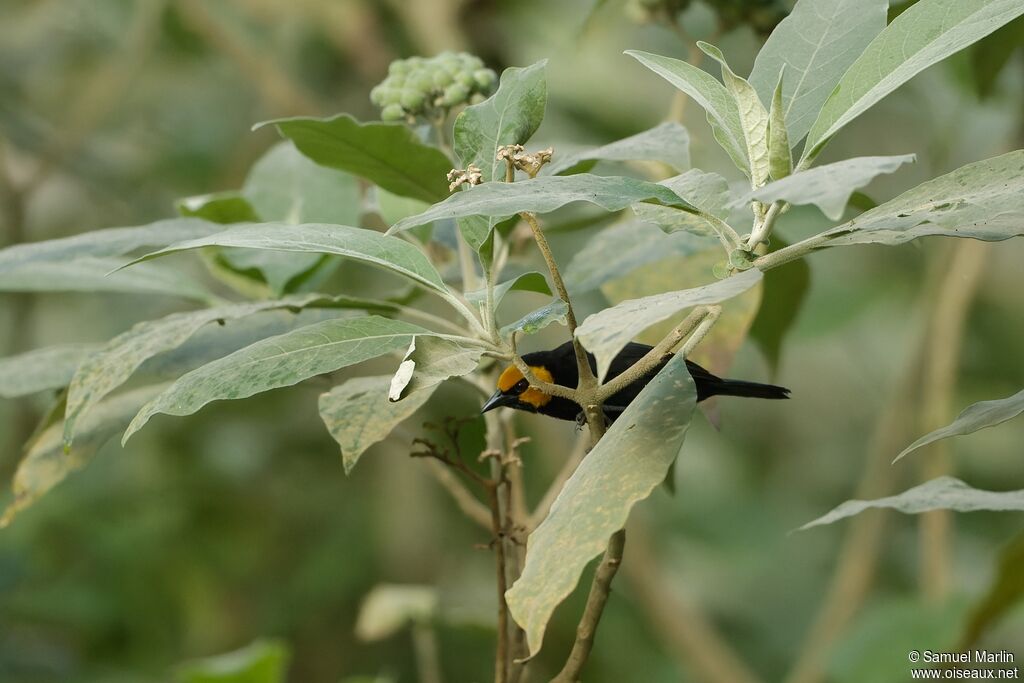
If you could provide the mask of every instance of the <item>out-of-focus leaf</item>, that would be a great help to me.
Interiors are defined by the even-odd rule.
[[[597,288],[610,280],[624,276],[644,266],[668,258],[689,255],[716,245],[715,240],[685,232],[668,235],[650,223],[634,220],[627,220],[608,227],[590,238],[574,256],[564,271],[564,279],[569,292],[583,292]],[[673,210],[667,210],[679,215],[692,216]]]
[[[824,246],[877,243],[891,245],[899,244],[924,236],[968,237],[988,241],[998,241],[1024,234],[1024,149],[967,165],[950,173],[926,182],[822,235],[827,239]]]
[[[229,653],[187,662],[177,667],[175,675],[177,683],[285,683],[290,651],[285,642],[274,640],[258,640],[243,648]]]
[[[915,514],[932,510],[947,509],[963,512],[982,511],[1024,511],[1024,490],[999,492],[976,489],[953,477],[943,476],[927,482],[897,495],[869,501],[859,500],[846,501],[827,514],[802,526],[800,530],[831,523],[860,513],[867,509],[890,508],[909,514]]]
[[[973,46],[970,52],[971,71],[975,87],[980,97],[985,98],[992,94],[1001,73],[1013,54],[1024,47],[1024,18],[1019,18],[1004,26]]]
[[[738,295],[759,283],[762,277],[758,269],[751,269],[728,278],[701,287],[663,293],[632,300],[628,300],[590,316],[577,328],[576,335],[587,349],[596,357],[598,376],[604,378],[614,356],[631,340],[646,328],[683,310],[694,306],[719,303]]]
[[[425,393],[421,390],[430,389],[449,378],[466,375],[476,369],[483,351],[480,347],[468,346],[451,339],[426,336],[414,337],[402,362],[391,380],[387,398],[394,402],[405,400],[409,395]]]
[[[784,71],[780,71],[779,79],[771,100],[769,111],[768,139],[769,145],[769,170],[772,180],[779,180],[788,176],[792,173],[792,155],[789,142],[788,131],[786,127],[783,100]]]
[[[589,202],[610,211],[617,211],[638,202],[650,202],[690,210],[694,208],[665,186],[628,177],[598,176],[587,174],[579,174],[571,176],[551,176],[535,178],[513,183],[495,182],[486,183],[455,194],[420,214],[402,220],[389,230],[389,234],[441,219],[474,216],[507,216],[523,211],[547,213],[573,202]]]
[[[551,291],[546,278],[541,272],[531,271],[519,275],[510,280],[497,284],[494,289],[494,304],[495,311],[507,293],[511,291],[525,291],[551,295]],[[480,305],[486,300],[486,289],[465,293],[466,299],[475,304]]]
[[[388,393],[391,380],[390,376],[370,376],[350,379],[319,397],[319,413],[326,427],[341,449],[343,463],[346,474],[350,473],[363,453],[371,446],[387,437],[397,425],[410,416],[430,398],[432,390],[418,392],[405,400],[397,402],[388,400]]]
[[[67,386],[80,362],[97,348],[97,345],[79,344],[46,347],[9,357],[0,358],[0,398],[14,398],[43,391],[57,389]]]
[[[666,122],[648,130],[606,145],[565,155],[559,155],[557,149],[553,161],[544,166],[541,172],[544,175],[565,175],[588,171],[597,161],[661,161],[681,172],[690,167],[690,138],[686,128],[675,122]]]
[[[684,231],[703,236],[711,236],[716,234],[717,230],[715,223],[702,214],[708,214],[724,221],[729,216],[730,193],[728,181],[719,174],[692,169],[682,174],[660,182],[695,207],[700,212],[684,211],[673,208],[651,204],[636,204],[631,208],[638,218],[655,224],[668,233]]]
[[[515,322],[502,327],[500,331],[501,336],[506,338],[517,332],[527,335],[535,334],[552,323],[566,324],[568,310],[568,306],[562,299],[556,299],[548,304],[527,314]]]
[[[739,169],[748,175],[750,166],[746,150],[745,138],[738,108],[734,99],[722,83],[705,71],[683,61],[640,51],[627,50],[626,53],[682,91],[690,97],[707,112],[707,118],[716,139]]]
[[[333,254],[366,262],[392,270],[434,290],[448,292],[441,277],[422,251],[406,241],[371,230],[341,225],[317,224],[290,225],[278,223],[243,224],[208,237],[176,243],[135,260],[133,264],[177,252],[211,246]]]
[[[29,261],[20,266],[9,266],[0,270],[0,292],[113,292],[173,296],[205,302],[213,297],[197,282],[183,274],[147,263],[142,269],[127,271],[118,270],[130,262],[123,258],[111,257],[84,257],[63,261],[49,260]]]
[[[257,222],[261,220],[253,206],[241,193],[234,191],[226,191],[217,193],[192,196],[178,200],[175,204],[177,210],[182,216],[202,219],[216,224],[227,224],[241,222]]]
[[[179,346],[203,326],[216,322],[220,323],[275,309],[300,310],[308,306],[325,305],[336,307],[348,305],[358,308],[375,308],[374,303],[344,298],[336,299],[321,294],[310,294],[265,301],[241,303],[173,314],[159,319],[142,322],[112,339],[82,361],[70,382],[64,431],[66,443],[72,443],[77,421],[105,396],[122,384],[149,358]],[[387,308],[387,304],[378,304],[376,308]]]
[[[823,106],[810,130],[804,152],[804,159],[813,159],[830,139],[844,126],[922,70],[977,41],[1024,13],[1024,4],[1017,0],[921,0],[890,23],[868,46],[844,74]]]
[[[643,390],[614,423],[566,483],[546,518],[529,537],[525,566],[521,576],[506,594],[510,614],[526,632],[530,654],[535,655],[540,649],[547,624],[554,610],[574,589],[586,565],[606,547],[609,537],[624,526],[632,506],[648,496],[665,478],[669,467],[681,450],[696,401],[696,392],[682,357],[677,354]]]
[[[806,261],[801,259],[788,264],[783,267],[770,270],[765,273],[761,303],[750,330],[750,337],[760,347],[773,374],[777,372],[784,338],[796,319],[810,286],[810,268]],[[771,239],[775,251],[787,245],[774,234]]]
[[[857,157],[805,170],[768,184],[735,201],[734,206],[743,206],[754,200],[769,203],[782,200],[795,205],[814,204],[829,218],[834,221],[841,218],[854,191],[867,185],[879,175],[893,173],[905,164],[912,163],[917,159],[914,154],[893,156]]]
[[[997,569],[985,595],[978,601],[972,612],[961,637],[959,649],[968,649],[978,641],[984,633],[992,627],[1024,599],[1024,532],[1012,539],[1000,553]]]
[[[716,264],[722,260],[721,249],[713,249],[682,257],[670,257],[650,264],[628,275],[608,282],[600,289],[611,304],[658,294],[680,288],[697,287],[714,279],[713,272]],[[755,285],[741,294],[721,303],[721,312],[716,323],[689,357],[715,374],[725,374],[730,369],[734,356],[744,341],[762,299],[761,286]],[[633,340],[655,345],[680,321],[668,319],[636,333]]]
[[[192,218],[180,218],[159,221],[143,226],[115,228],[92,231],[64,238],[14,245],[0,250],[0,275],[12,270],[24,272],[31,264],[50,263],[62,264],[77,259],[122,256],[141,249],[152,249],[183,240],[199,238],[220,231],[222,227],[214,223]]]
[[[926,445],[945,438],[969,434],[1008,421],[1024,412],[1024,389],[1012,396],[998,400],[984,401],[973,404],[964,409],[951,424],[924,435],[902,451],[894,460],[899,460],[911,452]]]
[[[31,505],[65,478],[68,474],[84,467],[101,448],[127,425],[140,406],[161,390],[163,386],[148,386],[109,398],[102,402],[81,421],[75,446],[66,453],[63,444],[63,428],[59,422],[51,425],[40,433],[31,444],[18,466],[13,479],[14,499],[0,518],[0,528],[9,525],[16,515]]]
[[[293,385],[316,375],[331,372],[360,362],[405,348],[415,334],[431,334],[428,330],[406,322],[374,316],[328,320],[263,340],[187,373],[140,410],[129,426],[122,440],[126,441],[156,414],[183,416],[193,414],[211,401],[241,399],[269,390]]]
[[[749,164],[747,173],[754,187],[760,187],[769,180],[769,159],[768,136],[769,114],[756,92],[747,80],[733,73],[719,47],[698,40],[697,46],[706,54],[720,64],[722,71],[722,77],[727,89],[735,100],[743,132],[746,154]]]
[[[355,629],[356,636],[361,640],[371,642],[385,639],[397,633],[408,625],[432,620],[436,615],[438,604],[437,590],[431,586],[417,585],[379,584],[373,588],[366,597],[360,610]]]
[[[360,123],[346,113],[330,118],[299,117],[273,120],[258,125],[275,125],[283,136],[293,142],[300,152],[318,164],[360,176],[395,194],[433,203],[448,195],[447,174],[453,163],[440,151],[419,141],[411,130],[402,124],[380,123]]]
[[[780,73],[784,67],[787,75],[782,91],[783,111],[790,144],[794,147],[805,137],[822,106],[846,70],[885,27],[888,0],[799,0],[791,12],[774,30],[757,55],[749,80],[765,103],[769,102]]]

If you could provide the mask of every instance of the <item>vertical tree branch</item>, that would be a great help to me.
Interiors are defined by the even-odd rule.
[[[488,495],[491,512],[491,522],[494,535],[494,544],[496,555],[496,571],[498,606],[497,647],[495,661],[495,683],[507,683],[510,658],[509,653],[509,628],[508,609],[505,597],[507,586],[505,544],[505,535],[503,527],[501,508],[498,495],[498,489],[502,484],[502,480],[492,481],[488,487]]]

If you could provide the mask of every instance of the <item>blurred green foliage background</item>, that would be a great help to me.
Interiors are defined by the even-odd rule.
[[[372,644],[353,635],[360,603],[381,582],[437,585],[442,603],[437,635],[447,681],[486,680],[493,650],[492,561],[484,539],[407,453],[418,422],[476,410],[469,394],[447,386],[420,419],[373,449],[350,478],[316,412],[316,396],[330,386],[308,384],[238,403],[217,404],[188,419],[162,418],[123,451],[112,443],[96,460],[0,533],[0,680],[22,683],[164,681],[180,662],[240,648],[261,637],[278,638],[291,648],[290,681],[320,683],[360,676],[416,681],[413,639],[408,632]],[[947,591],[922,597],[919,518],[889,514],[873,539],[849,542],[856,521],[789,535],[789,531],[856,494],[863,479],[876,494],[901,490],[928,478],[925,452],[889,468],[889,459],[920,434],[921,383],[910,370],[920,361],[922,333],[951,245],[934,240],[904,246],[839,249],[811,257],[810,293],[783,350],[775,380],[793,389],[793,400],[771,406],[724,400],[716,409],[721,431],[697,419],[675,473],[676,496],[660,490],[638,511],[621,581],[605,616],[587,681],[706,681],[707,670],[736,658],[765,681],[781,680],[808,653],[822,657],[828,682],[897,681],[906,678],[905,650],[955,642],[967,613],[991,583],[1000,549],[1022,528],[1020,515],[981,513],[954,517]],[[378,116],[367,95],[395,58],[466,49],[495,70],[548,58],[549,107],[537,146],[600,144],[647,129],[680,109],[668,87],[621,52],[632,47],[686,59],[689,46],[663,24],[642,22],[622,1],[452,0],[6,0],[0,6],[1,244],[39,240],[172,215],[175,198],[239,187],[250,165],[277,140],[271,128],[250,132],[252,123],[283,115],[349,112],[365,120]],[[853,123],[829,148],[823,162],[855,155],[918,154],[917,164],[875,182],[866,192],[877,201],[971,161],[1024,146],[1024,58],[1020,23],[923,74]],[[965,328],[953,410],[1024,388],[1024,242],[992,244]],[[136,322],[176,310],[176,301],[122,295],[0,295],[2,356],[44,345],[105,340]],[[953,441],[952,472],[980,489],[1024,488],[1020,421]],[[573,428],[524,414],[517,423],[534,440],[522,449],[531,497],[537,499],[574,444]],[[827,651],[806,643],[839,564],[868,571],[864,592],[834,597],[854,615]],[[7,481],[48,397],[32,402],[0,402],[0,472]],[[736,176],[696,106],[681,111],[692,138],[693,166]],[[557,615],[536,669],[554,671],[568,647],[583,596],[577,595]],[[717,38],[738,72],[747,72],[762,38],[743,23]],[[1019,609],[984,637],[987,647],[1024,650],[1024,613]],[[789,242],[829,227],[815,209],[789,213],[778,229]],[[771,373],[758,348],[747,342],[740,349],[730,374],[758,380]],[[592,228],[554,233],[553,248],[566,264],[595,232]],[[717,30],[707,9],[696,5],[683,18],[691,38],[708,38]],[[529,340],[534,349],[561,342],[564,329],[552,328]],[[727,657],[699,640],[706,626],[735,652]],[[586,314],[604,305],[597,295],[579,304]],[[388,372],[388,360],[359,373]],[[354,267],[340,278],[371,277]]]

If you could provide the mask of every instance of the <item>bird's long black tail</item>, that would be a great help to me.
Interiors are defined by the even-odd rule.
[[[709,385],[705,398],[716,395],[772,399],[788,399],[790,390],[781,386],[738,380],[719,379]]]

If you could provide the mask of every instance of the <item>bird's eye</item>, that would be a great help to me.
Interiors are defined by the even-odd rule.
[[[525,391],[526,391],[529,386],[528,381],[524,378],[518,382],[513,388],[513,392],[516,394],[520,394]]]

